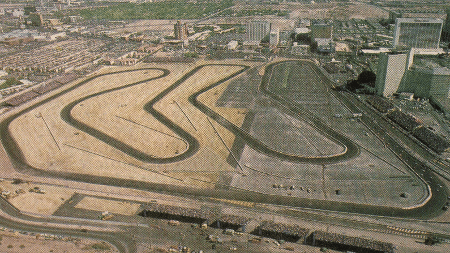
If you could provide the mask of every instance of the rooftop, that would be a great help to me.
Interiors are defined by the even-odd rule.
[[[443,23],[443,20],[439,18],[398,18],[397,17],[396,22],[415,23]]]

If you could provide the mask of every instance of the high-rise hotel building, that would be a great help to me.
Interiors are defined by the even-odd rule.
[[[259,44],[263,38],[270,34],[271,28],[271,24],[267,21],[252,21],[247,24],[246,37],[246,41],[250,44]]]
[[[396,47],[417,48],[420,49],[438,49],[443,25],[443,19],[427,18],[397,18],[395,24],[394,37],[393,42],[393,46]]]
[[[175,39],[182,40],[186,40],[188,36],[188,30],[187,25],[185,22],[183,25],[179,19],[176,24],[174,26],[174,33]]]

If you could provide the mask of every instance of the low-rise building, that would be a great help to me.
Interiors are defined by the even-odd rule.
[[[233,50],[236,49],[238,45],[238,41],[234,40],[230,41],[227,45],[227,49],[229,50]]]
[[[66,37],[68,35],[64,32],[58,32],[60,33],[51,34],[50,33],[47,37],[48,40],[52,41],[57,40],[57,39]]]
[[[294,42],[292,47],[291,48],[291,54],[298,55],[303,55],[308,54],[310,50],[310,46],[308,45],[300,45],[296,42]]]
[[[450,99],[450,69],[443,67],[436,67],[432,68],[426,67],[413,66],[407,73],[406,81],[402,91],[410,92],[414,92],[416,97],[427,98],[431,96],[445,96]]]

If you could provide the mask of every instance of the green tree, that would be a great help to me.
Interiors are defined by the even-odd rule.
[[[439,241],[436,237],[432,236],[428,236],[425,240],[425,242],[423,242],[427,245],[431,245],[430,246],[435,244],[439,242]]]
[[[6,81],[2,84],[0,85],[0,89],[2,89],[22,84],[21,82],[14,77],[13,77],[6,79]]]
[[[186,52],[185,54],[184,52],[184,57],[191,58],[197,58],[198,56],[199,55],[195,52]]]

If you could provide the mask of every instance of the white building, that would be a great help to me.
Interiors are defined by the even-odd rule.
[[[236,49],[238,45],[238,41],[234,40],[233,40],[231,41],[227,44],[227,46],[228,50],[232,50]]]
[[[310,46],[308,45],[300,45],[296,42],[294,42],[291,48],[291,53],[295,55],[303,55],[309,53],[310,49]]]
[[[8,73],[6,71],[2,70],[0,70],[0,78],[8,75]]]
[[[377,74],[375,86],[376,91],[377,95],[387,97],[391,96],[396,93],[402,81],[404,74],[406,70],[406,66],[408,61],[408,54],[392,54],[382,53],[380,56],[378,65],[377,70]]]
[[[59,38],[63,38],[67,36],[65,32],[60,32],[58,33],[52,34],[47,37],[47,40],[53,41]]]
[[[269,44],[275,46],[277,46],[279,42],[279,29],[272,29],[270,32],[269,40]]]
[[[254,44],[256,45],[260,43],[262,39],[268,35],[269,35],[271,26],[269,22],[267,21],[251,21],[251,22],[247,24],[246,37],[247,44]]]
[[[29,81],[31,80],[25,79],[21,79],[19,80],[23,85],[28,86],[34,85],[33,84],[33,82]]]
[[[24,15],[24,11],[18,9],[14,9],[12,13],[13,17],[22,17]]]
[[[395,93],[413,93],[415,97],[425,98],[436,97],[441,97],[450,98],[450,69],[444,67],[419,64],[413,62],[415,49],[411,49],[409,54],[390,54],[384,53],[380,55],[377,71],[377,75],[375,87],[377,94],[387,97],[392,95]]]
[[[297,27],[299,28],[295,28],[294,31],[295,34],[306,34],[310,33],[311,30],[309,28],[303,27]]]
[[[394,33],[393,44],[394,47],[403,47],[425,49],[438,49],[443,25],[443,19],[427,18],[397,18],[396,20]]]

